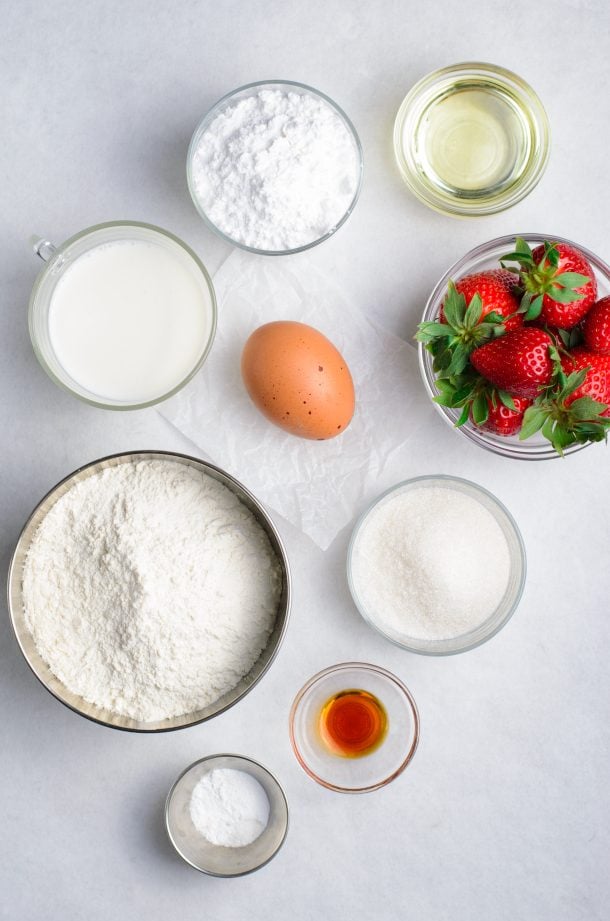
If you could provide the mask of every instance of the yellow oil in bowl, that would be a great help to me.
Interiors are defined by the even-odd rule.
[[[430,74],[414,86],[403,102],[397,115],[394,132],[394,143],[397,162],[407,185],[427,205],[448,214],[480,216],[502,210],[522,199],[537,183],[546,165],[549,149],[549,131],[545,112],[536,94],[517,76],[501,69],[483,64],[463,64]]]

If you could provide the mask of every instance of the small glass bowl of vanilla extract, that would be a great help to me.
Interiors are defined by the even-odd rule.
[[[338,792],[353,793],[369,792],[384,786],[398,776],[411,761],[419,741],[419,715],[414,699],[405,685],[393,674],[377,666],[365,663],[347,662],[330,667],[313,676],[297,694],[290,712],[290,736],[295,756],[306,773],[324,787]]]

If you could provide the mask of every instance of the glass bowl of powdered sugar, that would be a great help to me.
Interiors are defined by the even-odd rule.
[[[348,548],[348,584],[356,606],[365,620],[389,640],[410,651],[430,655],[447,655],[472,649],[491,638],[507,623],[520,601],[526,576],[526,557],[523,541],[515,521],[501,502],[484,488],[464,479],[436,475],[415,478],[399,484],[381,495],[358,520]]]
[[[179,777],[171,788],[166,802],[165,823],[170,840],[177,852],[191,867],[210,875],[225,877],[242,876],[262,867],[276,855],[285,840],[288,828],[288,808],[285,795],[278,781],[266,768],[252,759],[232,754],[219,754],[203,758],[188,767]]]
[[[290,81],[261,81],[243,86],[220,99],[204,117],[192,137],[187,158],[187,181],[195,207],[208,226],[228,242],[248,251],[265,255],[280,255],[300,252],[321,243],[337,231],[353,211],[360,193],[363,165],[362,148],[354,126],[340,107],[324,94],[306,85]]]

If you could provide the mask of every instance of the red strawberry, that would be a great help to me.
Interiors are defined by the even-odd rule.
[[[545,324],[562,329],[571,329],[584,317],[596,299],[597,293],[597,283],[591,264],[578,249],[566,243],[545,243],[532,250],[522,238],[517,238],[515,251],[500,259],[503,265],[506,260],[519,262],[521,286],[525,289],[524,305],[527,309],[526,320],[540,318]]]
[[[603,355],[610,356],[610,296],[606,296],[594,304],[588,312],[583,322],[583,330],[584,342],[589,349],[595,352]]]
[[[576,400],[582,397],[589,397],[599,403],[606,404],[608,408],[599,414],[603,417],[610,417],[610,356],[606,356],[590,351],[584,347],[577,347],[570,353],[563,356],[561,362],[564,373],[569,374],[589,368],[584,382],[564,399],[564,404],[567,408]]]
[[[464,295],[467,307],[477,293],[480,297],[482,306],[481,312],[478,322],[482,321],[489,313],[494,312],[501,317],[511,317],[504,322],[506,331],[522,326],[523,316],[517,312],[520,305],[520,300],[514,292],[518,281],[516,274],[504,269],[487,270],[465,276],[455,283],[455,287],[458,293]],[[441,322],[446,322],[442,305],[439,318]]]
[[[553,344],[551,337],[545,331],[532,327],[521,327],[484,344],[475,350],[470,357],[471,363],[477,371],[499,389],[520,396],[533,399],[538,393],[540,387],[549,384],[553,371],[553,363],[549,355],[549,346]]]
[[[495,407],[492,399],[488,398],[488,419],[478,427],[486,431],[503,436],[511,436],[520,431],[525,410],[531,405],[532,400],[511,394],[515,410],[511,409],[503,403],[501,399],[496,398]]]

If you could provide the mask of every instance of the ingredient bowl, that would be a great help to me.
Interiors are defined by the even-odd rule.
[[[34,351],[43,369],[56,384],[90,405],[112,410],[131,410],[157,404],[181,390],[201,368],[212,346],[216,330],[217,308],[212,280],[200,259],[183,241],[159,227],[139,222],[117,221],[89,227],[57,247],[45,240],[37,240],[33,250],[47,263],[33,286],[29,306],[29,331]]]
[[[183,728],[209,719],[237,703],[258,681],[270,666],[281,644],[288,622],[291,592],[288,560],[279,534],[262,506],[250,492],[236,480],[221,469],[192,457],[170,452],[143,451],[106,457],[79,469],[56,485],[37,506],[23,528],[11,560],[8,578],[8,603],[12,626],[18,643],[28,664],[43,686],[61,702],[79,714],[104,725],[119,729],[146,732],[160,732]],[[24,563],[33,539],[43,519],[56,502],[70,490],[90,477],[112,467],[149,460],[167,461],[192,467],[222,484],[234,494],[252,514],[267,536],[278,561],[282,579],[281,594],[273,628],[268,643],[251,669],[234,687],[205,708],[168,719],[146,722],[129,718],[99,707],[72,692],[59,680],[39,653],[27,623],[23,595],[23,579]]]
[[[165,824],[170,841],[180,857],[195,869],[206,874],[221,877],[233,877],[246,875],[263,866],[275,856],[284,842],[288,828],[288,808],[285,795],[277,779],[265,768],[254,760],[234,754],[218,754],[203,758],[193,763],[177,778],[168,795],[165,810]],[[190,809],[191,796],[196,785],[209,771],[226,768],[247,773],[263,787],[269,802],[269,818],[266,828],[251,844],[241,847],[218,846],[211,843],[198,832],[191,818]]]
[[[399,646],[412,652],[428,655],[448,655],[466,651],[484,643],[497,633],[509,620],[519,603],[525,583],[526,569],[525,547],[517,525],[508,511],[496,497],[476,484],[464,479],[440,475],[409,479],[386,491],[366,510],[356,523],[348,548],[347,559],[347,581],[355,604],[365,621],[387,639]],[[508,559],[508,580],[500,601],[484,620],[462,633],[435,639],[410,636],[406,628],[400,629],[388,620],[385,610],[375,609],[364,601],[363,594],[367,591],[364,573],[365,565],[361,558],[361,547],[367,528],[377,512],[390,505],[403,494],[413,491],[433,488],[454,491],[478,503],[492,516],[505,540]],[[399,559],[397,565],[404,566],[403,551],[398,534],[394,551]],[[442,547],[436,542],[433,552],[442,560]],[[403,569],[407,580],[414,576],[407,570]],[[410,526],[407,518],[403,526]],[[426,540],[428,535],[422,534],[422,540]],[[481,587],[474,586],[473,593]],[[435,591],[433,585],[428,591]],[[408,615],[405,611],[405,624]]]
[[[522,236],[533,248],[547,240],[577,247],[589,261],[595,273],[599,299],[610,294],[610,267],[597,256],[582,246],[564,238],[546,234],[525,233],[497,238],[474,248],[452,266],[441,278],[430,295],[422,317],[422,322],[437,320],[441,306],[447,293],[449,280],[456,282],[461,278],[476,272],[499,268],[499,258],[514,248],[516,236]],[[435,402],[435,407],[441,415],[459,434],[485,449],[504,456],[524,460],[545,460],[560,456],[547,439],[539,433],[525,440],[519,440],[518,436],[501,436],[485,431],[468,420],[463,426],[455,427],[461,410],[443,406]],[[422,343],[418,343],[420,370],[426,390],[432,399],[438,394],[433,367],[433,357]],[[587,444],[571,444],[563,450],[566,455],[581,450]]]
[[[328,239],[344,224],[356,205],[361,190],[363,163],[361,142],[353,125],[341,108],[331,98],[311,87],[295,81],[254,81],[223,96],[206,114],[194,132],[187,155],[187,182],[194,205],[206,224],[224,240],[247,251],[263,255],[285,255],[304,251]],[[198,150],[204,136],[214,122],[243,100],[253,98],[262,91],[277,91],[311,97],[316,101],[324,103],[339,119],[345,130],[345,135],[353,149],[354,165],[354,180],[347,197],[344,189],[337,189],[337,193],[347,200],[341,213],[333,216],[330,224],[302,245],[280,247],[273,245],[262,247],[252,245],[225,231],[213,220],[198,188]],[[266,111],[261,116],[263,120],[258,128],[273,129],[273,143],[280,139],[286,151],[292,148],[291,133],[295,125],[291,124],[276,129],[273,115]],[[239,168],[239,182],[243,182],[246,171],[252,163],[261,164],[270,154],[258,132],[259,140],[255,151],[242,152],[243,161]],[[290,204],[298,186],[304,181],[298,172],[291,177],[291,187],[286,189],[274,204],[276,222],[278,209]],[[256,176],[256,207],[260,210],[269,197],[268,191],[261,187],[267,173]],[[320,190],[321,195],[328,191],[326,180],[322,178],[318,184],[313,176],[307,195],[310,200]],[[287,168],[278,166],[278,170],[270,169],[272,179],[281,179]],[[212,156],[215,164],[223,153],[216,140]],[[222,178],[222,188],[226,188],[226,163],[222,163],[219,174]],[[244,136],[237,128],[231,135],[231,144],[235,147],[237,135]],[[296,142],[297,154],[302,155],[303,139]],[[244,205],[242,201],[232,209],[244,214]],[[212,206],[218,202],[218,195],[211,197]],[[318,147],[314,159],[320,160],[321,155]]]
[[[539,99],[529,85],[514,73],[494,65],[468,62],[448,67],[425,76],[408,93],[399,109],[394,126],[394,146],[396,159],[406,185],[423,203],[440,212],[459,217],[482,216],[504,210],[524,198],[540,180],[548,161],[550,140],[547,116]]]
[[[382,668],[367,663],[347,662],[330,667],[313,676],[299,692],[292,705],[289,721],[290,737],[294,753],[300,765],[310,777],[326,788],[343,793],[362,793],[375,790],[394,780],[409,764],[415,753],[419,738],[419,716],[415,702],[408,689],[396,676]],[[321,722],[329,702],[349,691],[362,692],[371,696],[382,708],[386,725],[385,732],[375,747],[358,757],[343,756],[330,749],[324,738]]]

